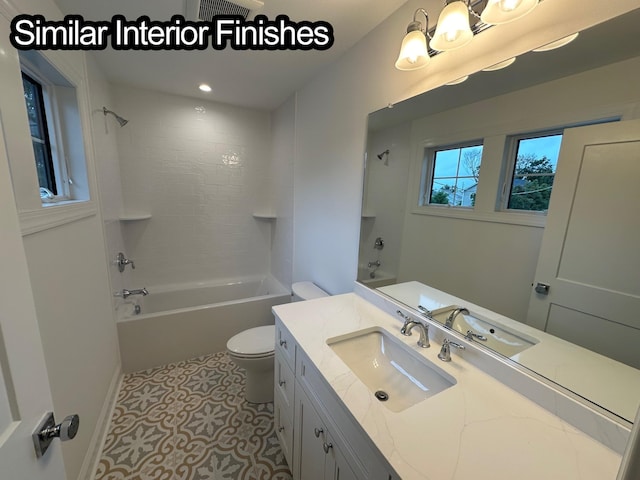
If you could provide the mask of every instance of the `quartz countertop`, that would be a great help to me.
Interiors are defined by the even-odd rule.
[[[564,340],[436,289],[415,281],[381,287],[381,292],[415,309],[423,303],[426,308],[435,309],[453,304],[468,307],[472,314],[510,328],[514,331],[539,340],[535,345],[510,358],[545,377],[571,390],[631,422],[634,418],[640,402],[640,371],[637,369]]]
[[[536,480],[547,479],[614,480],[617,473],[621,456],[505,385],[464,359],[465,352],[453,351],[451,363],[441,362],[437,357],[441,345],[432,339],[431,349],[421,349],[416,345],[417,335],[405,337],[400,334],[401,321],[355,294],[352,293],[277,306],[273,310],[343,403],[396,473],[403,480],[420,479],[443,480],[449,479]],[[454,386],[400,412],[395,413],[386,408],[343,362],[326,343],[326,339],[375,326],[381,327],[456,379]]]

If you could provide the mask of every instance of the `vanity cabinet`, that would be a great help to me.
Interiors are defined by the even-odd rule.
[[[295,480],[388,480],[397,478],[391,469],[361,428],[353,419],[317,369],[276,316],[276,340],[274,372],[274,420],[276,433]]]
[[[330,428],[317,411],[313,403],[307,396],[302,388],[297,388],[295,401],[296,449],[294,464],[294,478],[309,480],[354,480],[358,478],[349,465],[349,461],[342,453],[344,446],[336,436],[332,435]]]

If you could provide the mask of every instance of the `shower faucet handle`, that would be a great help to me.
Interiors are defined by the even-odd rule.
[[[119,252],[117,255],[115,263],[118,267],[119,272],[124,272],[126,265],[131,265],[131,269],[135,269],[135,265],[133,260],[127,259],[124,254],[125,253]]]

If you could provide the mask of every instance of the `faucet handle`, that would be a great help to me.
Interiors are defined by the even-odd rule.
[[[421,313],[428,318],[432,319],[433,312],[430,310],[421,305],[418,305],[418,311],[419,309]]]
[[[412,335],[411,330],[407,328],[411,322],[413,322],[412,318],[408,315],[405,315],[401,310],[397,310],[396,312],[404,321],[403,327],[402,327],[400,331],[402,335],[406,336],[410,336]]]
[[[115,265],[116,264],[120,273],[124,272],[126,265],[131,265],[132,269],[135,269],[135,265],[133,260],[127,259],[124,254],[125,253],[119,252],[116,257]]]
[[[441,350],[437,357],[444,362],[451,362],[450,347],[456,348],[460,350],[465,350],[465,346],[449,340],[448,338],[445,338],[443,342]]]

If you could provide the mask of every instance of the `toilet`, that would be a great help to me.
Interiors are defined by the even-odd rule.
[[[274,389],[274,361],[275,339],[275,325],[267,325],[248,329],[233,336],[227,343],[227,351],[232,361],[246,372],[245,399],[251,403],[265,403],[273,401]],[[292,301],[303,301],[328,296],[328,293],[321,289],[313,283],[308,282],[297,282],[292,285]]]

